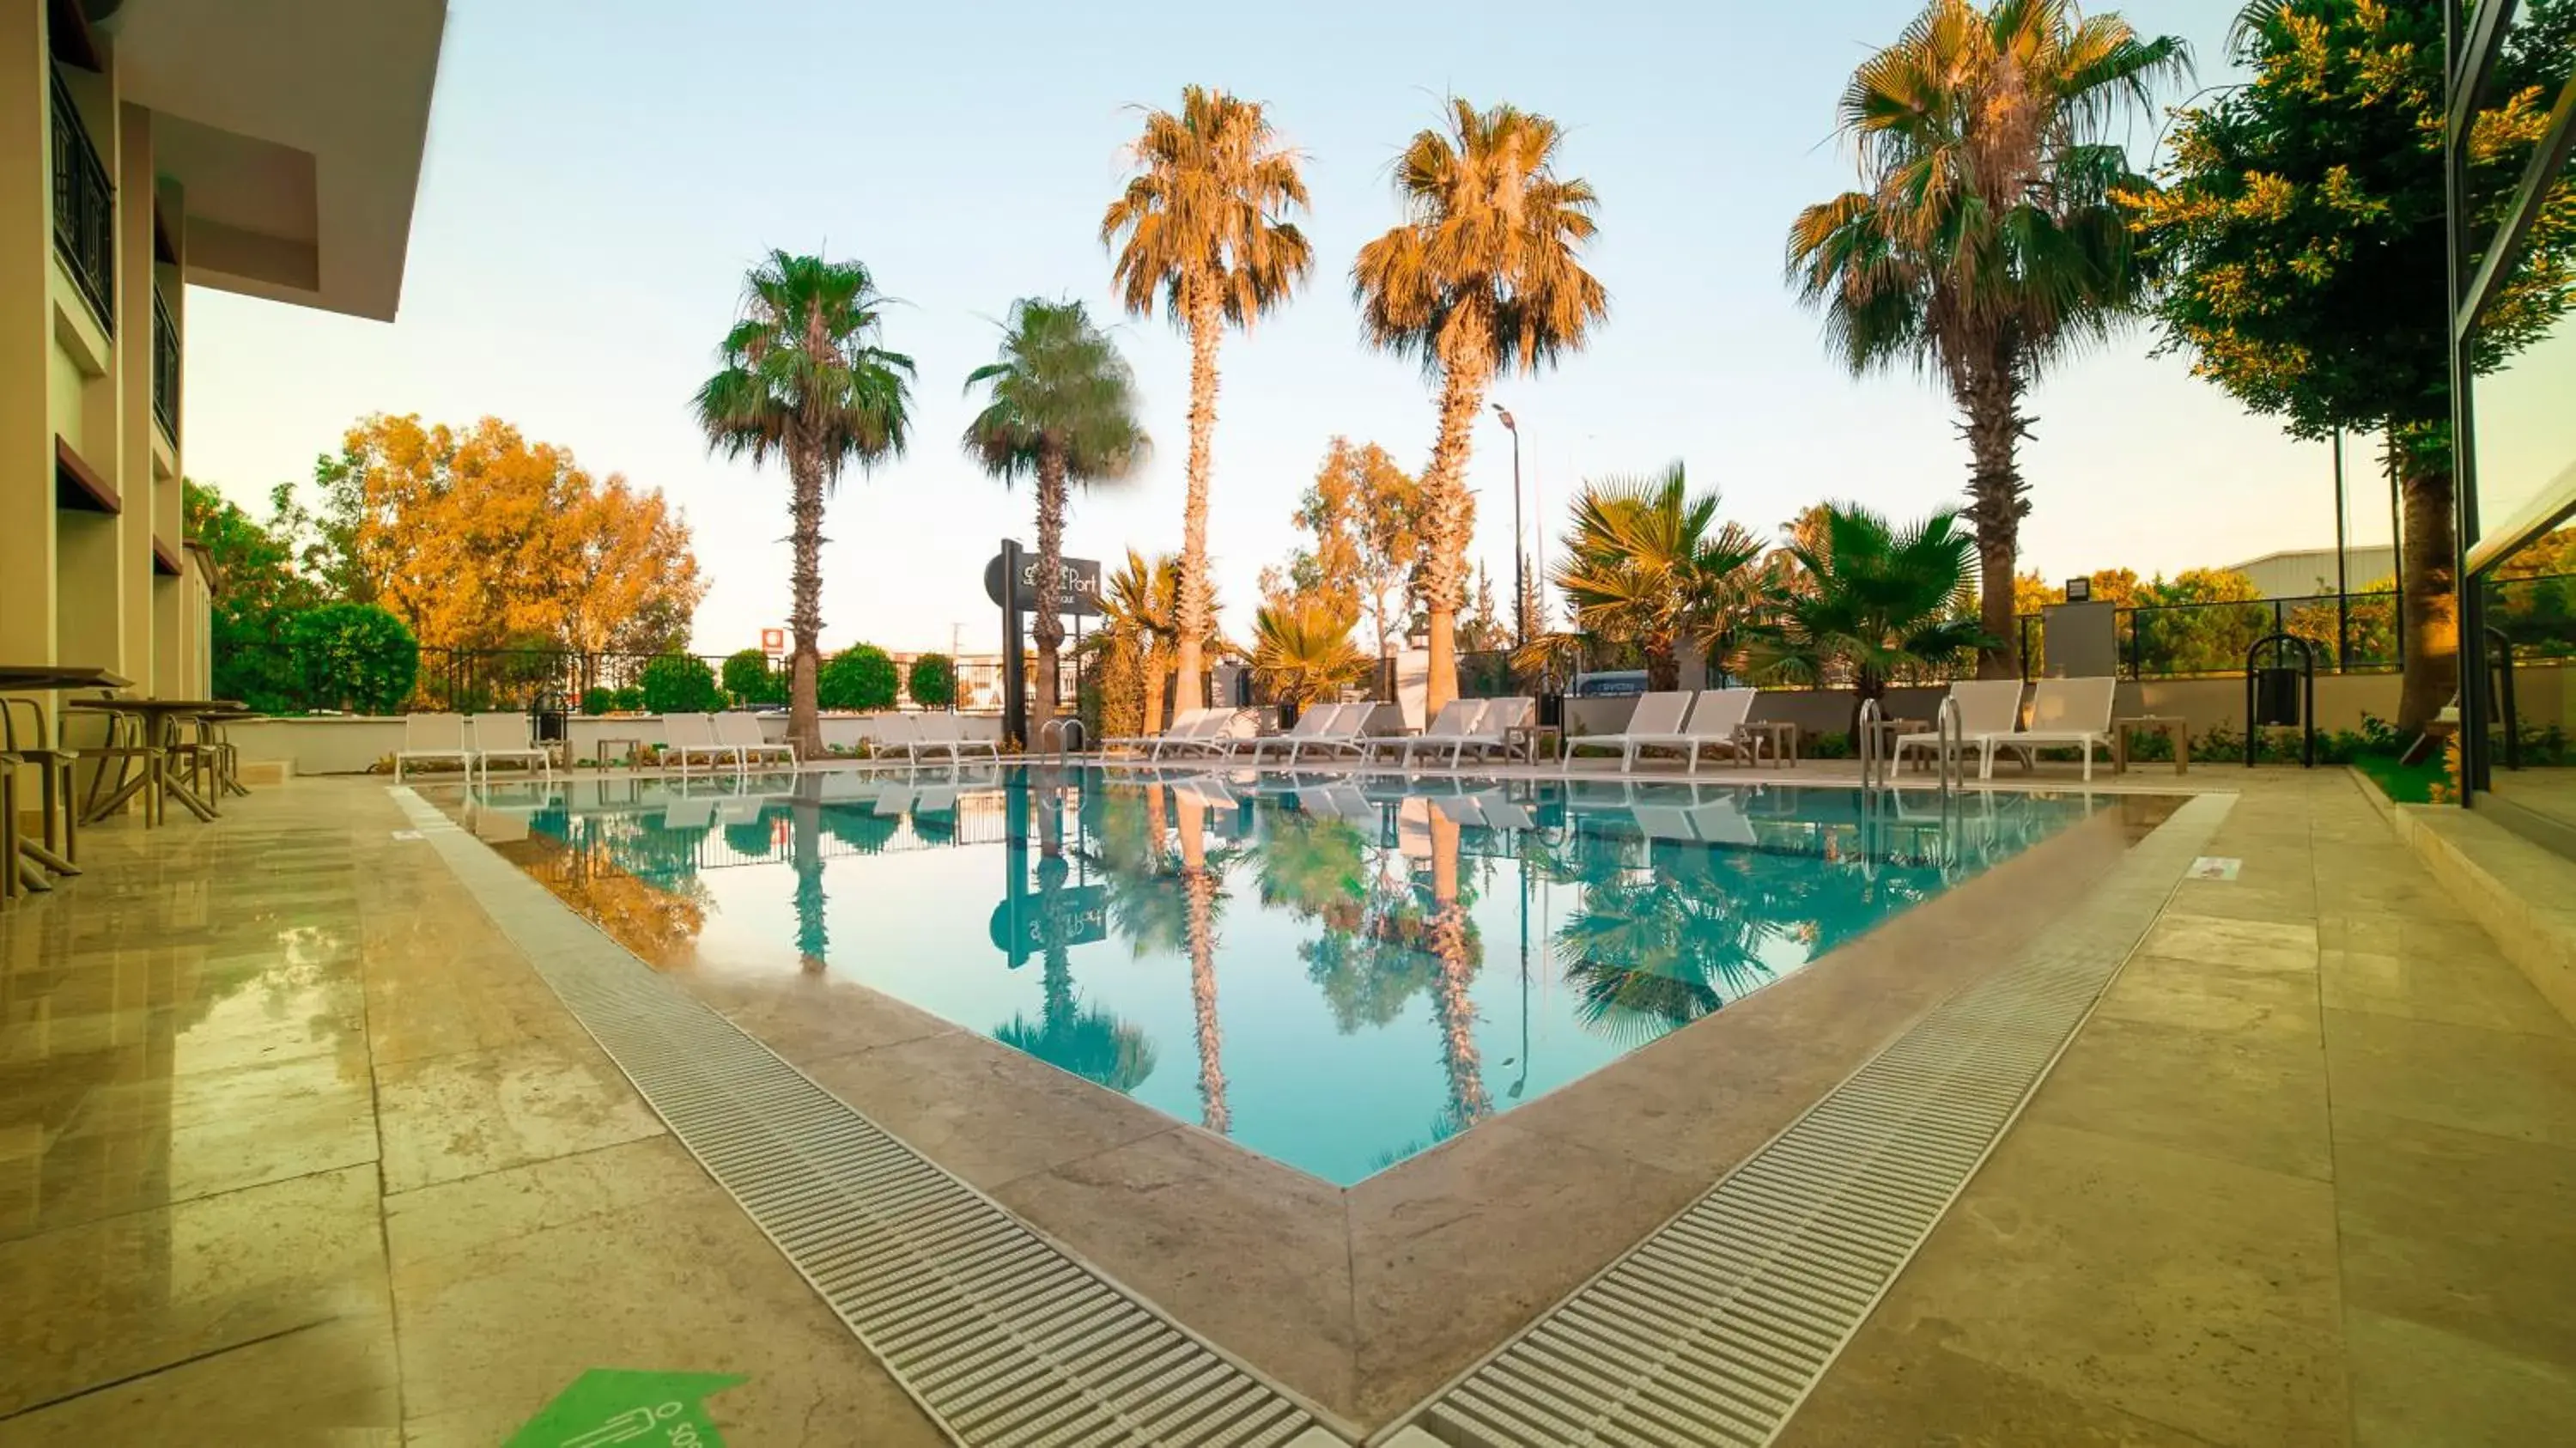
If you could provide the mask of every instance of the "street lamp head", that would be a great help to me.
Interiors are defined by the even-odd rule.
[[[1516,433],[1516,423],[1511,412],[1499,403],[1493,403],[1492,409],[1507,430]]]

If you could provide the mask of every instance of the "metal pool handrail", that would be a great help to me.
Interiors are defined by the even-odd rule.
[[[1054,734],[1056,755],[1059,764],[1064,763],[1069,753],[1081,753],[1088,744],[1087,731],[1083,722],[1078,716],[1064,715],[1049,719],[1038,731],[1038,742],[1042,751],[1049,735]],[[1080,744],[1069,744],[1068,739],[1080,740]]]
[[[1861,766],[1861,789],[1868,791],[1882,787],[1885,782],[1880,774],[1879,733],[1882,711],[1878,700],[1871,698],[1862,700],[1856,728]]]

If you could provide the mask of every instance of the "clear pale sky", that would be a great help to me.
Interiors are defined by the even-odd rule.
[[[1611,292],[1613,316],[1589,349],[1552,374],[1497,389],[1523,423],[1523,471],[1553,531],[1574,482],[1686,460],[1695,484],[1721,486],[1727,514],[1766,534],[1810,501],[1849,497],[1909,517],[1958,503],[1968,461],[1948,404],[1908,375],[1852,380],[1780,280],[1783,234],[1798,207],[1849,187],[1852,161],[1831,135],[1834,102],[1856,61],[1898,32],[1916,7],[1893,0],[1801,7],[1313,3],[1288,12],[1204,9],[1185,27],[1156,12],[1054,4],[879,6],[777,0],[748,12],[686,0],[593,4],[454,0],[445,44],[399,319],[388,326],[192,289],[185,433],[188,470],[252,506],[374,410],[462,423],[494,414],[681,505],[712,588],[696,619],[696,647],[715,653],[750,644],[787,606],[784,477],[708,457],[685,408],[737,306],[742,270],[771,245],[863,259],[894,298],[886,341],[917,358],[916,428],[905,459],[844,481],[827,514],[826,649],[863,639],[899,649],[995,646],[980,569],[1003,534],[1032,538],[1031,498],[986,480],[958,452],[964,374],[993,355],[997,319],[1019,294],[1075,297],[1115,316],[1097,225],[1144,105],[1173,106],[1183,83],[1202,82],[1267,102],[1286,140],[1306,153],[1317,275],[1284,313],[1223,347],[1210,542],[1232,622],[1246,623],[1258,570],[1293,545],[1288,515],[1333,433],[1381,442],[1410,467],[1428,455],[1433,401],[1415,368],[1361,347],[1346,277],[1355,248],[1396,220],[1386,166],[1447,93],[1542,111],[1570,127],[1562,163],[1597,186],[1603,230],[1589,263]],[[2035,394],[2023,560],[2053,578],[2108,566],[2167,572],[2333,542],[2329,453],[2247,413],[2136,332],[2059,370]],[[1159,452],[1135,481],[1075,499],[1067,551],[1093,558],[1178,546],[1188,354],[1160,316],[1121,324]],[[2227,78],[2220,45],[2234,0],[2142,0],[2123,11],[2142,30],[2186,37],[2204,85]],[[1508,591],[1511,439],[1490,419],[1477,434],[1478,548]],[[2386,497],[2360,490],[2354,542],[2386,541]]]

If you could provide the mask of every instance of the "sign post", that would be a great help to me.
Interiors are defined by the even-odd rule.
[[[1036,557],[1008,538],[1001,540],[999,553],[987,563],[984,581],[988,596],[1003,613],[1003,658],[1002,679],[1004,736],[1026,750],[1033,742],[1026,738],[1027,714],[1023,633],[1019,616],[1042,606],[1035,594]],[[1060,558],[1061,571],[1057,613],[1077,618],[1098,615],[1101,584],[1100,564],[1094,559]]]

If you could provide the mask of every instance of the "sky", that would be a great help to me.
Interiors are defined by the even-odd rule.
[[[1289,516],[1334,434],[1381,443],[1410,468],[1429,455],[1435,402],[1415,365],[1364,348],[1347,278],[1356,248],[1398,220],[1387,168],[1448,95],[1541,111],[1568,127],[1560,164],[1598,190],[1600,235],[1587,260],[1612,297],[1609,322],[1557,371],[1496,386],[1519,421],[1531,548],[1549,552],[1576,484],[1685,462],[1694,488],[1719,487],[1726,515],[1767,536],[1812,501],[1850,498],[1906,518],[1959,504],[1969,459],[1944,396],[1912,374],[1851,378],[1782,281],[1782,240],[1797,210],[1853,184],[1852,157],[1832,133],[1834,103],[1853,67],[1915,12],[1899,0],[1774,7],[1521,3],[1203,7],[1182,27],[1147,9],[1023,3],[899,7],[771,0],[754,21],[701,0],[453,0],[397,320],[381,324],[192,288],[185,466],[253,509],[375,411],[461,424],[496,415],[682,507],[709,588],[693,644],[711,654],[752,645],[788,608],[785,476],[710,457],[686,407],[739,303],[742,272],[773,246],[863,260],[892,298],[884,342],[916,359],[915,428],[903,459],[844,479],[826,514],[824,646],[993,649],[999,628],[980,576],[1000,537],[1033,541],[1033,498],[982,476],[956,445],[973,408],[962,379],[991,356],[1013,297],[1071,297],[1118,317],[1098,228],[1145,106],[1170,107],[1193,81],[1260,100],[1305,161],[1316,272],[1289,307],[1223,343],[1209,542],[1231,626],[1246,633],[1257,573],[1296,545]],[[2334,542],[2330,452],[2247,412],[2138,329],[2057,369],[2033,393],[2023,564],[2053,579],[2115,566],[2164,573]],[[1066,551],[1097,560],[1179,546],[1189,356],[1159,314],[1118,324],[1157,451],[1135,478],[1075,498]],[[1475,435],[1476,550],[1509,597],[1512,439],[1490,417]],[[2139,0],[2122,11],[2142,31],[2183,36],[2205,85],[2228,79],[2221,44],[2234,0]],[[2387,541],[2385,500],[2363,493],[2353,507],[2353,543]],[[2133,142],[2145,154],[2162,118],[2146,118]]]

